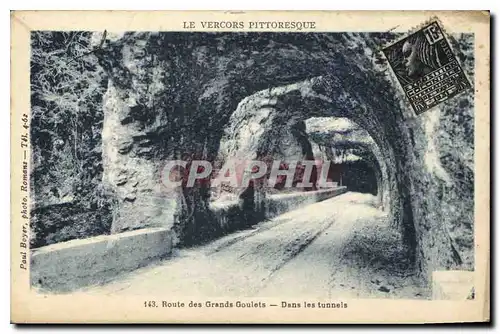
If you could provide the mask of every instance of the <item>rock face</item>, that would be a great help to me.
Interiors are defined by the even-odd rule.
[[[412,203],[415,220],[419,222],[417,226],[422,246],[420,252],[425,261],[421,262],[432,268],[465,268],[470,270],[474,268],[474,186],[473,117],[473,100],[468,93],[444,103],[440,107],[430,111],[418,120],[421,131],[415,141],[418,148],[414,152],[415,174],[413,186],[415,194],[412,198]]]
[[[268,164],[267,176],[269,176],[271,168],[273,162],[281,162],[283,167],[307,160],[314,160],[311,143],[306,132],[306,127],[300,116],[292,111],[277,111],[280,94],[290,88],[286,86],[271,90],[262,91],[246,98],[240,102],[236,110],[231,116],[220,143],[218,158],[222,161],[232,160],[249,161],[264,161]],[[316,177],[312,177],[312,181],[316,181]],[[273,191],[271,186],[267,191]],[[293,88],[298,87],[294,83]]]
[[[102,97],[106,89],[107,79],[95,56],[88,53],[92,32],[70,31],[34,31],[31,35],[30,56],[30,144],[31,152],[29,168],[30,192],[30,246],[34,248],[78,238],[109,234],[112,218],[106,195],[102,190],[102,165],[101,136],[103,121]]]
[[[151,141],[135,123],[127,123],[130,111],[134,106],[132,101],[126,98],[110,83],[108,90],[104,97],[104,108],[106,112],[103,129],[103,164],[105,172],[103,182],[112,188],[115,198],[115,213],[111,231],[115,233],[145,227],[173,227],[173,216],[177,203],[177,193],[168,192],[162,187],[161,176],[163,165],[161,160],[155,158],[152,146],[147,144]]]
[[[395,225],[400,226],[409,256],[425,278],[435,269],[473,269],[473,92],[467,92],[415,118],[386,64],[373,62],[381,34],[348,34],[200,33],[129,33],[107,42],[99,57],[110,78],[105,99],[105,130],[103,137],[104,180],[115,196],[113,232],[148,226],[172,226],[182,244],[194,243],[212,230],[208,185],[167,191],[162,190],[160,175],[165,161],[176,159],[204,159],[210,161],[239,154],[257,158],[267,154],[285,159],[313,158],[319,147],[349,148],[373,168],[384,205]],[[363,130],[370,142],[342,140],[339,130],[325,131],[319,144],[304,133],[303,122],[313,117],[347,117]],[[471,36],[458,36],[454,45],[472,80]],[[319,150],[328,156],[328,149]]]

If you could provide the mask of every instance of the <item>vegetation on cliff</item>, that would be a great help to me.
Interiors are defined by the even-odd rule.
[[[103,116],[102,97],[107,85],[107,77],[99,65],[90,45],[91,33],[75,31],[67,32],[38,31],[31,34],[31,143],[32,153],[31,174],[32,230],[31,245],[35,247],[76,238],[108,233],[111,221],[107,199],[101,188],[102,169],[101,138]]]

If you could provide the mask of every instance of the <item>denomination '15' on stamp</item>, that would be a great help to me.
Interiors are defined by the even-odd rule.
[[[387,47],[382,50],[413,108],[415,112],[419,114],[470,88],[471,86],[451,48],[440,26],[437,21],[433,21],[419,30]]]

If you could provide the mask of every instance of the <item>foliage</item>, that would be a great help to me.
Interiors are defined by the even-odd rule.
[[[31,175],[32,197],[33,206],[32,211],[33,220],[32,229],[37,235],[44,234],[44,224],[48,224],[49,216],[41,214],[50,206],[70,204],[78,208],[76,212],[88,210],[107,210],[107,201],[101,189],[102,168],[101,137],[103,117],[102,104],[102,97],[106,88],[106,77],[90,47],[91,33],[74,31],[68,32],[46,31],[35,31],[31,37],[31,133],[32,155]],[[77,224],[73,218],[67,224]],[[103,222],[94,222],[99,226]]]

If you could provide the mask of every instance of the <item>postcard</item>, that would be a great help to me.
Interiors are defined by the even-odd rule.
[[[482,11],[13,11],[11,15],[11,322],[18,323],[258,323],[320,324],[485,322],[490,320],[490,12]]]

